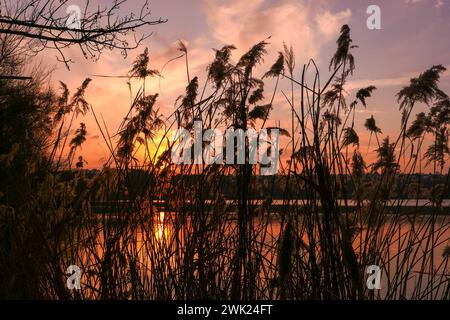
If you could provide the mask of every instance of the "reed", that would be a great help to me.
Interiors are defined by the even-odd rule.
[[[449,231],[448,209],[441,200],[449,193],[449,172],[443,173],[448,155],[449,97],[439,89],[439,76],[446,69],[435,65],[412,80],[397,95],[402,119],[397,137],[384,137],[373,116],[364,125],[376,139],[376,160],[369,164],[365,156],[370,146],[362,146],[354,124],[357,108],[370,108],[370,98],[377,88],[371,86],[359,89],[349,105],[343,88],[355,69],[350,28],[343,25],[331,63],[328,78],[323,82],[313,59],[304,65],[296,80],[294,50],[286,47],[262,80],[254,76],[266,52],[267,41],[259,42],[233,64],[231,57],[235,46],[226,46],[216,51],[215,59],[208,67],[208,80],[203,84],[190,75],[187,46],[180,46],[189,81],[172,114],[164,118],[157,109],[157,94],[146,93],[145,82],[160,73],[150,68],[147,49],[134,63],[129,74],[142,82],[118,131],[112,134],[91,105],[84,98],[90,79],[86,80],[72,96],[64,83],[58,92],[43,89],[35,79],[32,86],[24,87],[18,83],[0,80],[2,126],[17,132],[8,138],[2,132],[2,190],[0,218],[0,298],[81,299],[450,299],[448,259]],[[287,163],[280,162],[280,174],[260,179],[260,165],[244,164],[174,165],[169,155],[174,143],[169,138],[174,128],[183,127],[193,132],[193,121],[201,121],[203,129],[230,128],[242,129],[267,127],[276,95],[283,95],[291,110],[291,129],[277,127],[289,142],[284,152],[289,154]],[[88,129],[82,123],[71,141],[69,135],[79,114],[89,112],[94,117],[110,155],[103,168],[93,176],[84,171],[82,157],[73,165],[75,154],[86,138]],[[403,199],[395,194],[409,192],[414,199],[422,197],[421,181],[415,173],[423,171],[423,162],[432,166],[435,174],[440,174],[445,182],[436,186],[429,196],[432,209],[426,216],[419,201],[409,214],[401,214]],[[18,131],[19,125],[7,122],[18,115],[10,110],[23,95],[28,123],[37,119],[42,122]],[[67,290],[65,268],[74,263],[82,269],[82,290]],[[382,267],[382,290],[367,289],[365,269],[369,264]],[[428,104],[428,110],[411,121],[416,104]],[[283,205],[276,207],[275,188],[281,188]],[[280,81],[289,81],[291,93],[279,90]],[[272,90],[267,90],[266,78],[274,78]],[[426,141],[431,137],[434,142],[424,151]],[[39,113],[28,111],[35,105],[39,106]],[[244,155],[250,157],[247,140]],[[23,144],[19,150],[14,143]]]

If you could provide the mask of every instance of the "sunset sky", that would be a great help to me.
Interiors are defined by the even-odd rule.
[[[205,81],[205,68],[214,58],[213,48],[219,48],[226,44],[234,44],[237,48],[233,57],[235,61],[254,44],[270,36],[268,53],[258,71],[262,74],[269,69],[276,59],[278,51],[282,50],[282,42],[293,46],[296,57],[296,79],[300,78],[300,71],[309,58],[313,58],[319,66],[323,80],[329,76],[328,66],[330,59],[336,48],[335,42],[342,24],[350,24],[353,43],[360,47],[353,51],[356,62],[356,70],[345,88],[353,98],[356,89],[373,84],[378,88],[368,102],[368,109],[359,108],[356,123],[364,152],[369,136],[363,128],[364,120],[373,114],[384,135],[394,136],[398,131],[400,116],[395,96],[401,87],[408,84],[409,79],[435,64],[442,64],[448,68],[441,80],[441,87],[450,94],[450,0],[384,0],[370,1],[354,0],[350,1],[314,0],[237,0],[231,1],[209,0],[156,0],[149,3],[154,18],[168,18],[168,23],[146,28],[143,32],[154,32],[141,48],[131,52],[125,60],[119,51],[105,52],[96,63],[84,59],[76,47],[66,52],[74,62],[69,71],[52,56],[53,52],[39,57],[50,66],[56,66],[57,70],[51,77],[56,87],[59,80],[66,82],[73,92],[86,77],[94,78],[87,92],[87,99],[93,106],[97,114],[103,116],[111,134],[115,132],[130,106],[130,98],[125,78],[99,78],[92,75],[126,75],[134,58],[148,46],[152,68],[160,70],[166,62],[180,54],[177,50],[177,41],[182,40],[187,44],[190,64],[190,74],[199,76],[200,85]],[[152,79],[146,90],[150,93],[159,93],[158,106],[166,116],[173,111],[175,99],[184,93],[187,81],[183,59],[169,63],[162,72],[164,79]],[[86,160],[89,168],[99,168],[107,156],[108,150],[97,129],[92,115],[88,114],[85,118],[79,117],[76,122],[85,122],[90,134],[80,153]],[[279,121],[288,128],[290,109],[280,91],[275,99],[271,122]],[[366,26],[366,9],[371,3],[381,7],[381,30],[368,30]],[[121,8],[123,12],[140,8],[141,1],[129,1]],[[279,88],[288,90],[290,84],[285,79]],[[274,87],[270,81],[265,86],[269,93]],[[134,93],[138,88],[139,82],[132,82]],[[414,113],[421,112],[425,108],[419,105]],[[84,3],[79,0],[72,4]],[[372,150],[376,144],[372,141]]]

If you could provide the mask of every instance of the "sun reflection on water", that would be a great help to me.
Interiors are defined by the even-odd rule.
[[[165,225],[165,212],[159,212],[159,216],[157,217],[156,226],[155,224],[156,229],[155,231],[156,239],[160,241],[168,238],[169,234],[169,230],[168,229]]]

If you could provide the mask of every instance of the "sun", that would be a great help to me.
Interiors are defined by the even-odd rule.
[[[169,145],[169,136],[166,131],[162,130],[158,130],[153,138],[146,138],[142,137],[141,141],[136,142],[136,150],[135,157],[142,165],[149,164],[155,164],[158,160],[161,155],[168,149]]]

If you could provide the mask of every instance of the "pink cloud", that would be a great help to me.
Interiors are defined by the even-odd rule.
[[[204,0],[203,3],[212,36],[224,44],[234,44],[238,47],[237,54],[241,54],[254,44],[271,36],[270,41],[274,49],[272,54],[281,49],[283,42],[293,46],[298,54],[297,58],[301,63],[311,58],[318,60],[321,47],[327,42],[333,39],[338,32],[341,25],[348,22],[351,16],[351,9],[335,13],[330,12],[319,5],[315,6],[305,1],[291,0],[278,1],[271,4],[264,0],[232,1],[224,5],[222,1],[212,0]]]

